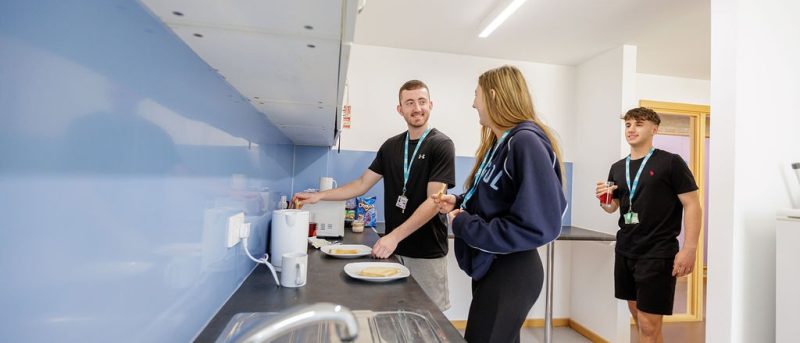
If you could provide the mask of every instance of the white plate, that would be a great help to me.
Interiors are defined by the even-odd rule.
[[[357,258],[372,254],[371,253],[373,249],[365,245],[336,244],[337,245],[329,245],[321,247],[320,250],[324,253],[329,256],[340,258]],[[354,249],[358,251],[356,254],[337,254],[333,251],[337,249]]]
[[[408,277],[411,275],[410,270],[402,264],[387,262],[358,262],[356,263],[350,263],[344,266],[344,270],[347,275],[353,278],[373,282],[385,282]],[[360,271],[368,267],[381,267],[396,268],[400,269],[400,272],[394,275],[387,277],[373,277],[360,275]]]

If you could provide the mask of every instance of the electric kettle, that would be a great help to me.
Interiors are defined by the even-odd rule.
[[[299,252],[304,254],[307,250],[307,242],[309,222],[309,212],[295,209],[273,210],[272,219],[270,241],[270,259],[273,265],[280,271],[282,255],[288,253],[294,253]]]

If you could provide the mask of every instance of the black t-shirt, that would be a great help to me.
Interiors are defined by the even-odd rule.
[[[455,186],[455,151],[453,142],[447,136],[435,129],[431,129],[423,142],[412,163],[405,196],[409,199],[404,213],[396,205],[397,199],[402,193],[405,132],[390,138],[383,143],[369,169],[383,176],[384,182],[384,207],[387,233],[405,222],[428,197],[427,190],[427,182],[439,182],[447,184],[449,189]],[[437,215],[398,244],[395,254],[415,258],[436,258],[446,256],[448,251],[447,230],[445,222]],[[411,159],[418,140],[409,140],[408,158]]]
[[[620,201],[620,217],[618,222],[620,229],[617,234],[616,252],[629,258],[673,258],[679,250],[679,243],[677,239],[682,227],[683,207],[677,195],[698,190],[693,176],[686,163],[680,156],[657,148],[644,166],[633,200],[633,212],[638,214],[639,224],[625,224],[623,215],[630,210],[629,189],[626,183],[626,160],[623,159],[613,164],[609,173],[608,181],[614,181],[618,187],[614,194],[614,198]],[[632,185],[644,158],[630,161],[630,180]]]

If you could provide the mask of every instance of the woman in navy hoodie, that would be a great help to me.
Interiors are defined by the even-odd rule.
[[[455,252],[460,268],[471,276],[473,297],[469,312],[465,337],[468,342],[519,342],[520,329],[541,291],[544,272],[537,248],[557,238],[560,233],[562,217],[567,205],[562,186],[562,167],[558,145],[551,130],[543,124],[535,112],[525,79],[515,66],[504,66],[484,72],[479,78],[473,106],[478,112],[481,126],[481,142],[476,154],[476,163],[465,185],[467,192],[461,195],[433,195],[441,213],[448,213],[448,219],[455,237]]]

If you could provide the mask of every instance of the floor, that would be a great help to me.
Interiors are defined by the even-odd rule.
[[[592,342],[569,327],[557,327],[553,329],[553,334],[552,341],[560,343],[577,343]],[[544,342],[544,328],[523,328],[521,331],[521,343],[537,343]]]
[[[587,342],[591,343],[592,342],[569,327],[555,327],[553,330],[553,342],[564,343],[583,343]],[[523,328],[520,332],[521,336],[520,343],[544,343],[544,328]],[[463,336],[463,330],[459,330]]]
[[[664,323],[663,330],[664,338],[664,342],[701,343],[705,343],[705,321],[701,322],[675,323]],[[569,327],[556,327],[553,331],[553,342],[564,343],[577,343],[592,342]],[[521,331],[521,343],[537,343],[544,342],[544,328],[523,328]],[[680,296],[685,300],[686,293],[680,291],[680,287],[676,288],[676,303],[680,303]],[[631,343],[638,342],[637,332],[633,326],[631,326]],[[678,305],[674,308],[677,312]],[[463,330],[459,330],[463,336]]]

